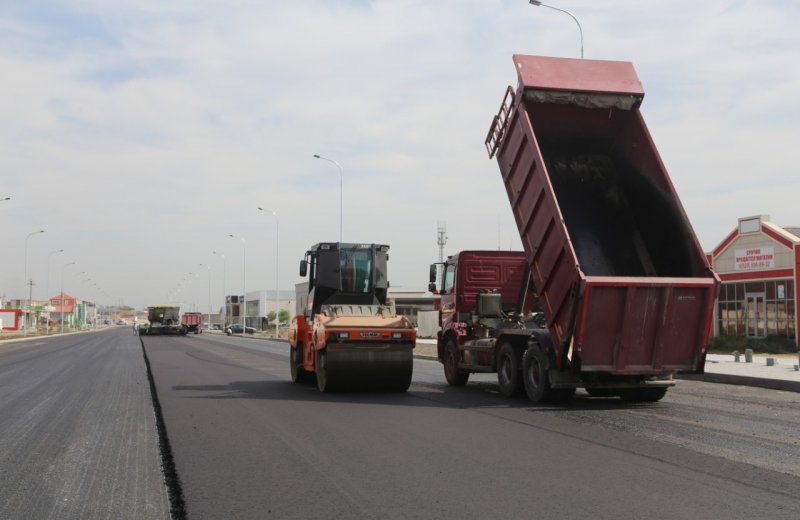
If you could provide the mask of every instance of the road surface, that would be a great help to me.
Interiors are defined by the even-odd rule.
[[[293,385],[288,378],[288,344],[205,334],[194,337],[143,337],[156,385],[188,518],[382,518],[476,519],[481,518],[705,519],[800,518],[800,405],[798,394],[682,380],[660,403],[632,405],[613,399],[596,399],[580,394],[568,407],[538,406],[523,399],[508,399],[498,395],[493,376],[484,375],[462,388],[447,388],[438,362],[415,360],[413,386],[404,394],[320,394],[314,386]]]
[[[169,503],[162,469],[149,383],[140,341],[126,326],[100,332],[75,334],[0,344],[0,519],[169,519]]]

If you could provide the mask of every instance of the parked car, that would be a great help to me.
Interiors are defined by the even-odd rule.
[[[242,324],[232,324],[227,327],[228,331],[233,334],[242,334]],[[256,329],[248,326],[244,329],[246,334],[254,334],[256,331]]]

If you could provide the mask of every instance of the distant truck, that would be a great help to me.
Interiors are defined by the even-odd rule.
[[[292,321],[289,333],[291,378],[293,382],[299,383],[315,379],[319,390],[325,392],[343,389],[379,389],[393,391],[406,391],[411,383],[416,332],[408,318],[397,315],[394,305],[387,297],[389,283],[387,277],[388,245],[374,244],[332,243],[318,243],[307,251],[300,265],[300,277],[308,276],[308,283],[297,284],[297,305],[305,304]]]
[[[617,396],[630,401],[657,401],[663,397],[678,372],[702,373],[719,279],[711,270],[638,109],[645,94],[631,63],[514,55],[519,82],[516,91],[510,86],[485,140],[490,158],[496,156],[525,252],[467,251],[449,257],[444,264],[442,288],[435,284],[437,265],[431,266],[432,289],[442,295],[437,349],[449,385],[465,385],[471,372],[497,372],[500,391],[508,395],[524,390],[533,402],[570,400],[578,386],[594,396]]]
[[[181,317],[181,323],[185,328],[187,333],[191,332],[195,334],[202,333],[203,318],[203,314],[199,312],[184,312]]]
[[[188,331],[181,322],[180,317],[180,306],[161,305],[157,306],[148,307],[148,323],[139,329],[139,334],[146,335],[176,334],[185,335]]]

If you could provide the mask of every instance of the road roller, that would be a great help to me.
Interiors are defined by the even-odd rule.
[[[291,380],[296,383],[312,383],[315,379],[318,389],[322,392],[355,390],[406,391],[411,383],[416,333],[412,323],[405,317],[397,314],[393,302],[387,298],[388,287],[387,270],[389,245],[329,242],[316,244],[307,251],[300,263],[300,276],[309,279],[297,285],[297,313],[292,321],[289,333]]]

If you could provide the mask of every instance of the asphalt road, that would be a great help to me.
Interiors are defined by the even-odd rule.
[[[476,518],[709,519],[800,519],[800,396],[794,393],[683,381],[660,403],[635,405],[580,395],[567,407],[535,406],[523,399],[505,399],[497,393],[493,376],[482,376],[463,388],[447,388],[438,362],[416,360],[413,387],[404,394],[321,394],[312,386],[298,386],[289,382],[287,344],[203,334],[195,337],[143,337],[150,363],[189,518],[234,518],[463,519]]]
[[[169,504],[162,470],[149,384],[140,342],[128,328],[0,344],[0,519],[169,519]]]

